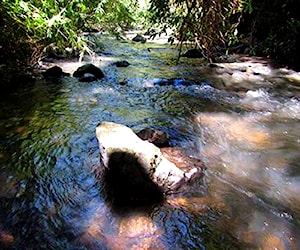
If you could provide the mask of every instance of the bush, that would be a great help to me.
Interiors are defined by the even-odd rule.
[[[286,1],[278,0],[271,1],[265,0],[253,0],[253,13],[247,17],[242,24],[242,28],[241,31],[250,38],[249,45],[251,48],[251,54],[265,56],[275,59],[292,66],[300,66],[300,60],[298,56],[300,53],[300,20],[297,5],[297,0],[284,0]]]
[[[2,0],[0,7],[0,19],[1,23],[0,38],[0,45],[5,52],[4,57],[7,64],[17,65],[22,68],[31,67],[40,59],[47,48],[54,47],[62,54],[66,48],[70,48],[78,53],[81,58],[85,52],[91,52],[87,42],[82,35],[82,32],[90,30],[94,27],[98,27],[113,32],[119,28],[122,29],[128,26],[133,22],[132,13],[134,9],[133,1],[125,0],[107,0],[103,1],[77,0],[49,0],[45,1],[35,0],[17,0],[13,1],[9,0]]]

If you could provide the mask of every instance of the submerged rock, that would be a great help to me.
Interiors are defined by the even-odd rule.
[[[164,157],[166,157],[169,161],[173,163],[179,168],[184,171],[186,176],[187,180],[191,180],[194,176],[194,175],[198,175],[197,176],[202,174],[202,171],[198,171],[204,168],[201,160],[197,158],[188,155],[180,149],[172,147],[165,147],[160,149]]]
[[[73,74],[73,76],[77,78],[84,79],[84,75],[87,74],[89,74],[89,78],[90,78],[92,74],[96,79],[100,79],[104,77],[104,74],[101,69],[92,64],[85,64],[77,69]]]
[[[123,125],[110,122],[103,122],[96,127],[96,133],[99,144],[100,152],[100,166],[96,171],[97,176],[102,179],[106,186],[106,192],[107,198],[117,201],[123,202],[136,200],[141,201],[157,200],[162,199],[164,195],[170,191],[175,190],[197,173],[201,172],[202,168],[194,167],[186,171],[182,170],[164,156],[158,147],[151,143],[141,139],[129,128]]]

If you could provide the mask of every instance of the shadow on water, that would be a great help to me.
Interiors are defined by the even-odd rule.
[[[105,200],[105,206],[101,205],[93,216],[89,227],[86,231],[78,240],[79,244],[84,244],[93,250],[99,248],[99,238],[102,239],[104,249],[177,249],[226,249],[229,245],[231,249],[244,249],[250,245],[239,241],[233,236],[228,233],[227,228],[217,228],[213,221],[220,219],[223,215],[213,208],[204,205],[205,199],[192,197],[196,203],[203,203],[199,206],[190,202],[188,197],[190,190],[197,190],[198,195],[204,187],[203,182],[199,180],[188,188],[184,187],[179,189],[176,194],[164,196],[162,191],[149,177],[134,155],[122,152],[116,152],[111,155],[108,168],[104,169],[96,174],[100,179],[102,194]],[[114,225],[110,225],[110,231],[105,225],[109,219],[103,219],[101,215],[106,214],[106,218],[114,217]]]
[[[110,159],[106,168],[104,168],[103,172],[100,176],[102,184],[102,189],[103,195],[113,206],[141,204],[149,205],[158,203],[163,201],[164,196],[163,191],[157,184],[153,182],[145,169],[134,155],[126,152],[115,152],[110,155]]]

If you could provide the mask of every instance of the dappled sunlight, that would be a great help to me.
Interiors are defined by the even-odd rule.
[[[116,208],[121,211],[115,211],[109,204],[103,203],[93,204],[95,207],[95,211],[89,222],[86,230],[79,239],[79,242],[83,243],[87,246],[89,246],[94,249],[101,247],[117,250],[118,249],[147,249],[151,248],[160,249],[165,249],[165,247],[159,239],[163,234],[163,230],[155,224],[147,212],[140,209],[137,211],[135,207],[129,208]]]
[[[210,211],[212,209],[216,211],[222,212],[226,212],[227,206],[223,198],[219,196],[216,196],[212,194],[209,194],[202,197],[168,197],[167,201],[166,202],[171,205],[175,207],[174,208],[178,207],[183,208],[192,213],[206,213]]]
[[[293,233],[290,228],[289,223],[285,222],[283,223],[278,221],[274,218],[271,218],[267,215],[261,212],[256,211],[252,214],[248,216],[248,223],[242,226],[241,224],[237,229],[236,228],[238,237],[242,238],[246,242],[248,242],[259,247],[259,249],[265,250],[274,249],[283,250],[288,249],[297,250],[297,245],[292,235]]]
[[[239,184],[243,183],[248,180],[243,180],[236,176],[235,177],[239,179],[233,185],[224,175],[216,174],[211,170],[208,174],[208,190],[204,197],[196,198],[185,198],[171,199],[171,203],[174,207],[181,206],[190,212],[197,213],[206,214],[216,210],[221,216],[214,222],[218,230],[230,231],[239,239],[246,243],[251,247],[256,249],[274,249],[279,246],[285,246],[277,249],[297,249],[297,241],[295,238],[294,228],[291,223],[292,219],[291,215],[286,212],[281,212],[275,207],[266,203],[253,192],[249,186],[246,188],[247,184],[239,187]],[[263,209],[257,209],[257,206],[268,208],[269,212]],[[253,206],[253,200],[257,204]],[[194,206],[190,205],[195,202]]]
[[[153,235],[157,230],[156,226],[154,225],[152,219],[145,215],[140,215],[136,214],[138,215],[133,215],[126,217],[122,218],[119,228],[119,237],[124,238],[134,238],[143,236],[147,234],[148,235]]]
[[[282,113],[278,111],[273,114],[263,113],[236,114],[226,113],[200,113],[195,118],[203,144],[200,150],[206,164],[208,171],[211,175],[211,181],[216,184],[211,186],[211,192],[215,192],[224,197],[226,206],[235,208],[233,197],[228,198],[230,192],[239,192],[245,195],[245,199],[255,200],[259,206],[266,207],[272,211],[273,215],[265,213],[261,215],[255,210],[248,210],[247,225],[242,224],[235,228],[237,236],[245,241],[258,246],[262,249],[296,249],[297,244],[293,238],[294,233],[291,228],[290,221],[300,216],[300,199],[298,194],[300,189],[300,179],[289,175],[289,170],[295,160],[293,154],[283,157],[282,153],[287,145],[291,145],[290,138],[294,139],[295,151],[299,150],[299,145],[293,135],[289,138],[289,133],[280,126],[280,122],[272,123]],[[291,119],[291,126],[297,126],[293,113],[283,113],[283,117]],[[216,183],[223,183],[223,188]],[[296,127],[291,127],[292,132]]]
[[[0,230],[0,246],[9,248],[9,247],[15,240],[14,236],[8,232],[1,230],[1,227]]]
[[[80,236],[81,237],[77,240],[90,248],[94,249],[101,248],[117,249],[121,246],[117,240],[116,235],[117,234],[116,227],[111,224],[112,222],[110,221],[112,217],[111,212],[108,206],[104,203],[97,203],[92,205],[95,207],[95,211],[93,215],[89,221],[86,229],[84,233]]]
[[[228,61],[232,60],[234,62],[215,62],[213,67],[210,65],[199,68],[199,72],[208,80],[210,81],[212,85],[219,89],[224,89],[232,91],[240,91],[255,90],[260,88],[271,89],[287,89],[294,90],[293,94],[299,95],[300,72],[297,72],[293,70],[281,67],[274,66],[270,60],[258,57],[248,57],[241,55],[233,55],[231,59],[227,59],[224,61]]]
[[[264,148],[269,147],[269,148],[276,147],[275,143],[272,138],[267,129],[256,122],[256,118],[251,116],[245,117],[224,113],[202,113],[195,118],[195,122],[200,124],[203,131],[203,136],[207,137],[206,141],[214,140],[218,143],[224,140],[225,143],[231,142],[235,145],[239,145],[240,147],[251,148],[255,150]],[[210,136],[218,138],[212,139]]]
[[[276,128],[272,123],[272,117],[263,115],[241,115],[237,116],[229,113],[202,113],[195,118],[195,122],[199,125],[202,140],[204,141],[204,145],[201,151],[202,155],[208,159],[213,159],[212,164],[218,168],[220,167],[227,172],[238,176],[243,179],[248,178],[250,182],[254,182],[258,181],[262,186],[272,186],[278,184],[277,178],[282,179],[290,163],[288,158],[283,158],[277,154],[281,148],[284,148],[289,141],[285,140],[286,134],[281,132],[281,127]],[[271,121],[267,120],[271,118]]]
[[[158,249],[164,249],[163,245],[158,239],[163,233],[163,231],[157,227],[149,216],[136,214],[135,215],[131,215],[127,217],[123,217],[120,222],[118,238],[119,240],[126,249],[148,249],[151,247]]]

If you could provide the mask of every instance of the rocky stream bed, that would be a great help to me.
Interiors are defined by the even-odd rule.
[[[67,74],[59,78],[46,79],[42,77],[9,92],[1,93],[0,136],[0,247],[6,249],[300,249],[300,198],[300,149],[300,73],[274,64],[263,58],[234,55],[209,64],[202,58],[181,58],[177,64],[178,49],[165,43],[163,38],[143,43],[132,42],[134,33],[128,33],[127,39],[119,41],[97,34],[93,34],[93,41],[101,41],[102,48],[94,56],[87,56],[80,62],[76,60],[54,60],[42,63],[39,71],[55,66],[59,67]],[[98,180],[94,170],[100,167],[100,152],[95,129],[102,122],[111,122],[124,125],[136,132],[148,127],[167,133],[169,138],[168,160],[199,159],[204,166],[203,173],[184,185],[182,189],[166,196],[163,200],[149,204],[117,205],[107,201],[103,191],[107,191],[107,184]],[[73,75],[77,68],[89,62],[101,69],[104,77],[83,81]],[[118,67],[117,62],[128,61],[127,67]]]

